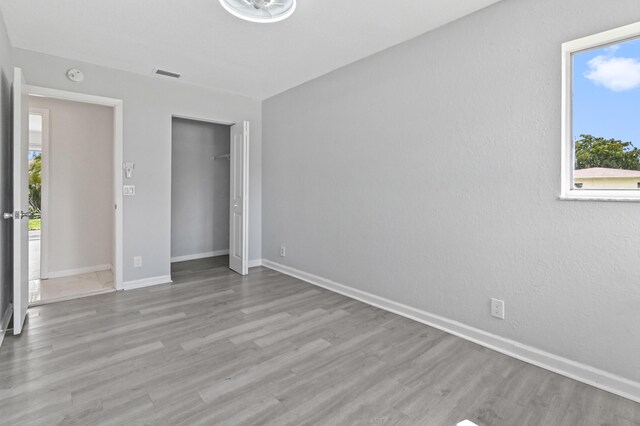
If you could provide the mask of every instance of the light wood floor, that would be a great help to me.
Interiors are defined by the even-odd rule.
[[[0,350],[0,424],[50,425],[63,424],[137,425],[142,424],[176,425],[256,424],[282,425],[453,425],[466,418],[480,425],[640,425],[640,405],[483,348],[446,333],[313,286],[265,268],[255,268],[244,278],[227,270],[225,257],[174,264],[174,285],[106,294],[32,308],[22,337],[8,337]]]

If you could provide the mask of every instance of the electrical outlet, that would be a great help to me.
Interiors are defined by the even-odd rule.
[[[494,317],[501,319],[505,319],[505,302],[499,299],[492,298],[491,301],[491,315]]]
[[[280,255],[281,257],[285,257],[286,255],[286,248],[285,246],[281,246],[280,249]]]
[[[133,265],[136,269],[137,268],[142,266],[142,257],[140,256],[135,256],[133,259]]]
[[[123,195],[126,196],[134,196],[135,194],[135,186],[133,185],[124,185],[123,188]]]

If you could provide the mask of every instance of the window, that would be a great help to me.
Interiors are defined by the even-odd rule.
[[[573,41],[563,44],[563,66],[562,179],[561,198],[578,199],[640,200],[640,128],[637,124],[640,107],[640,23],[638,23]]]

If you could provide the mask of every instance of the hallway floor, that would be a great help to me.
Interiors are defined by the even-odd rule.
[[[115,291],[112,271],[109,270],[57,278],[43,280],[39,279],[29,281],[29,305],[35,305],[71,299],[74,298],[104,293]]]
[[[41,246],[40,231],[32,232],[29,233],[29,305],[36,305],[72,299],[78,297],[93,295],[115,291],[113,275],[112,271],[102,271],[49,279],[40,279]]]

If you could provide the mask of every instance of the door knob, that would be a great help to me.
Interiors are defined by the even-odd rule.
[[[31,214],[30,212],[16,211],[14,213],[8,212],[3,213],[3,219],[21,219],[27,217],[27,218],[31,218]]]

